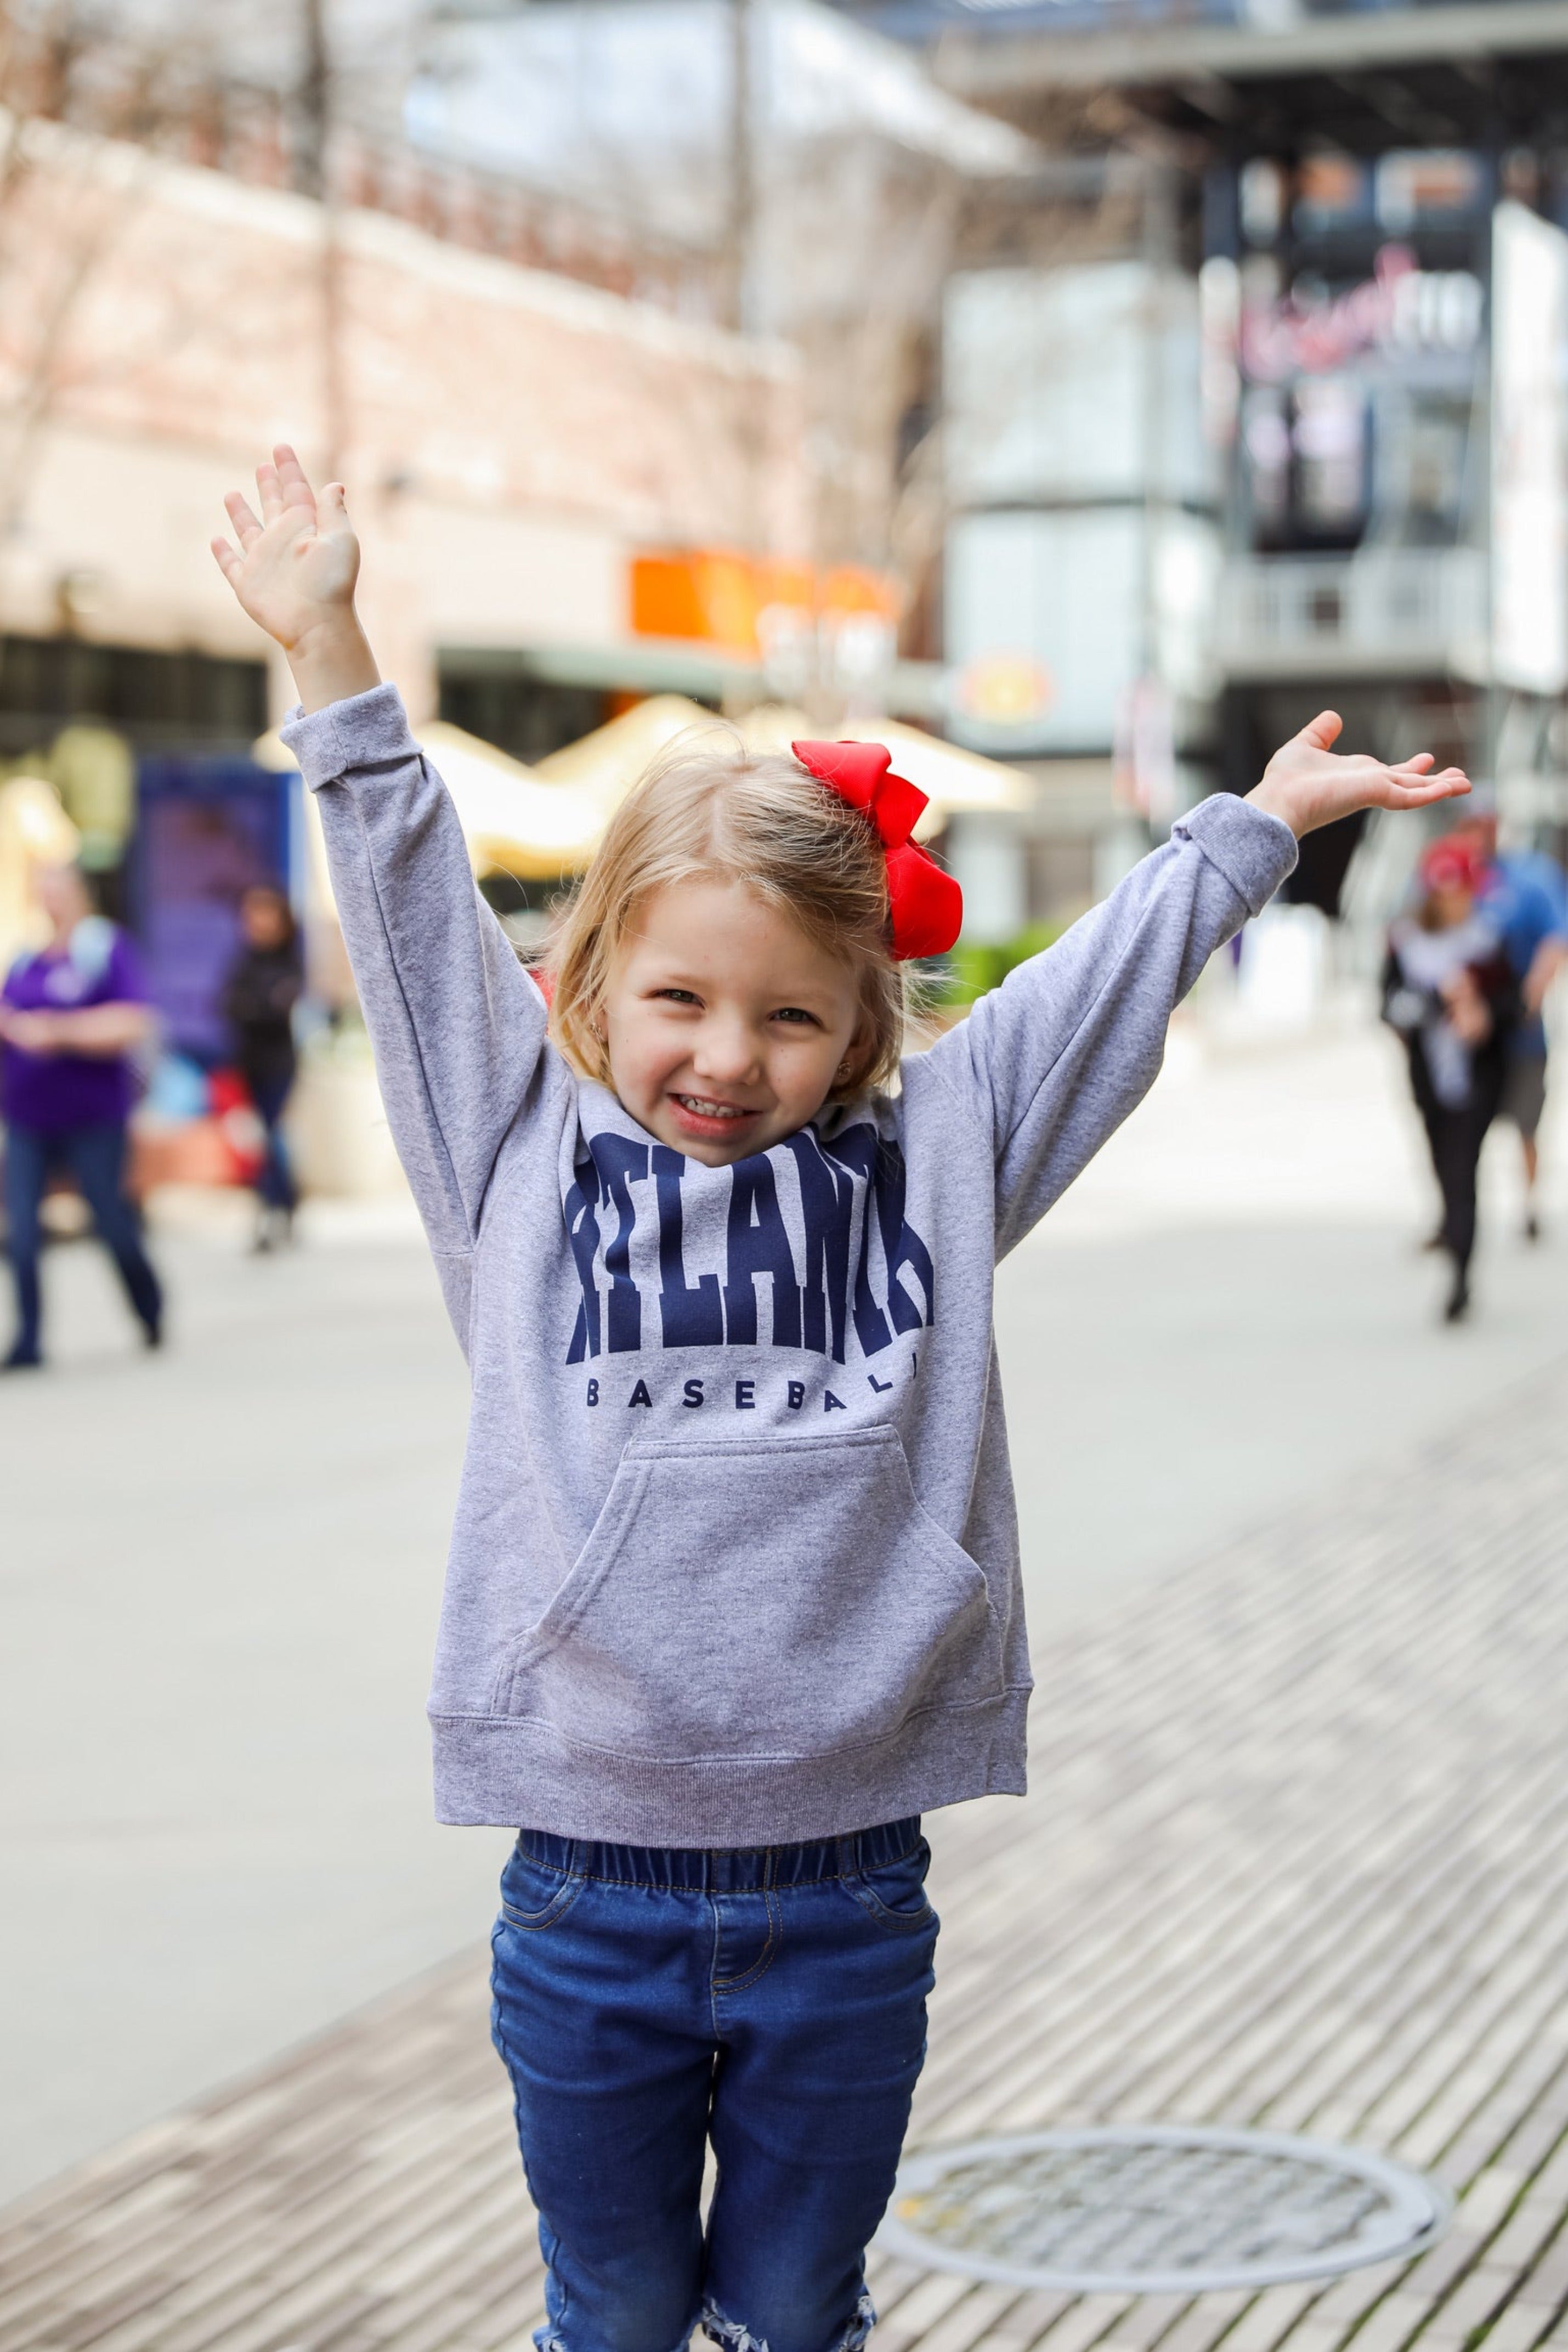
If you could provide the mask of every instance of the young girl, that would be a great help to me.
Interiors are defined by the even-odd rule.
[[[873,2326],[862,2255],[889,2196],[920,2063],[937,1922],[925,1897],[921,1811],[993,1791],[1022,1793],[1030,1670],[991,1308],[992,1273],[1144,1094],[1159,1068],[1168,1015],[1207,960],[1289,874],[1298,834],[1362,806],[1416,807],[1469,789],[1460,774],[1330,755],[1341,722],[1326,713],[1279,752],[1250,798],[1211,797],[1055,949],[1022,968],[930,1051],[901,1060],[902,960],[952,943],[956,889],[907,838],[923,799],[866,747],[810,744],[771,759],[700,743],[649,776],[616,814],[555,945],[549,1010],[475,889],[456,814],[374,665],[352,609],[359,552],[337,484],[317,501],[292,451],[279,447],[214,552],[245,609],[287,649],[302,706],[285,736],[319,797],[340,908],[391,1118],[471,1370],[473,1405],[431,1701],[438,1811],[449,1822],[523,1825],[501,1885],[493,2011],[549,2273],[544,2352],[675,2352],[697,2326],[737,2352],[847,2352]],[[718,2173],[705,2231],[700,2201],[706,2140]]]

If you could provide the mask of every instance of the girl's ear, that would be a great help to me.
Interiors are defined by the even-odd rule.
[[[873,1032],[869,1016],[862,1011],[859,1024],[835,1070],[834,1092],[853,1092],[859,1086],[863,1076],[872,1045]]]

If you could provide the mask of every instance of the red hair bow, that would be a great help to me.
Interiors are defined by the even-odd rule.
[[[958,883],[911,838],[915,824],[927,805],[927,795],[891,769],[891,753],[880,744],[850,740],[832,742],[805,740],[791,743],[791,751],[810,773],[871,820],[885,851],[894,957],[900,961],[945,954],[956,943],[962,924],[962,895]]]

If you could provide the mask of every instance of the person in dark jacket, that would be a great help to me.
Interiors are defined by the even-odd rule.
[[[1483,869],[1474,845],[1450,835],[1429,845],[1419,868],[1420,898],[1415,911],[1392,926],[1384,976],[1383,1012],[1406,1045],[1413,1094],[1426,1130],[1444,1206],[1436,1242],[1452,1259],[1452,1277],[1444,1319],[1458,1321],[1469,1304],[1469,1270],[1476,1235],[1478,1170],[1482,1143],[1501,1102],[1511,1038],[1519,1013],[1518,987],[1496,926],[1477,907]]]
[[[230,968],[224,989],[223,1010],[235,1034],[236,1062],[266,1132],[266,1153],[257,1181],[258,1219],[255,1248],[263,1253],[290,1236],[298,1194],[281,1129],[281,1119],[297,1073],[297,1055],[291,1016],[304,986],[302,954],[295,916],[284,892],[269,884],[248,888],[239,907],[244,943]]]

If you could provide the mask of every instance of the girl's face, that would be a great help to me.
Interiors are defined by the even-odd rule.
[[[613,1089],[625,1108],[648,1131],[677,1151],[716,1168],[766,1150],[804,1125],[821,1108],[847,1057],[866,1040],[859,986],[852,968],[816,945],[788,916],[767,904],[739,881],[692,880],[655,890],[641,904],[613,969],[605,1001],[605,1034]]]

